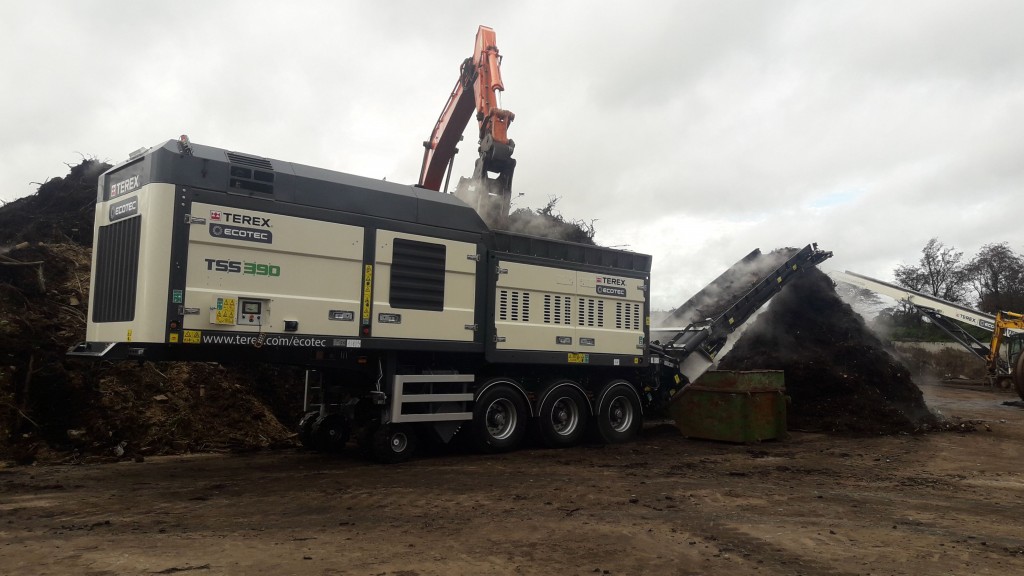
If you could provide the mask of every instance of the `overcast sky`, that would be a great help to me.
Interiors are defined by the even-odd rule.
[[[419,174],[423,146],[472,47],[478,24],[494,27],[503,59],[503,107],[517,114],[508,134],[516,141],[515,207],[541,208],[554,196],[565,219],[594,221],[598,243],[654,254],[653,307],[673,308],[749,251],[815,243],[836,254],[825,266],[890,279],[896,265],[915,262],[931,236],[972,255],[984,244],[1005,241],[1020,254],[1024,245],[1024,1],[921,1],[491,2],[109,2],[69,1],[7,3],[0,25],[3,136],[0,140],[0,201],[24,197],[86,156],[117,164],[133,150],[187,134],[198,143],[413,185]],[[471,175],[476,145],[476,122],[472,122],[455,166],[456,175]]]

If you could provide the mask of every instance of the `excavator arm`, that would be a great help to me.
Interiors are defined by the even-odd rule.
[[[514,119],[514,114],[498,106],[498,94],[504,90],[500,72],[500,58],[493,29],[480,25],[477,34],[473,56],[465,60],[460,67],[460,75],[428,140],[424,142],[424,155],[418,186],[440,191],[443,181],[445,189],[459,140],[475,108],[479,129],[479,154],[472,178],[461,180],[455,194],[474,206],[489,225],[501,227],[507,219],[511,194],[511,183],[516,161],[512,158],[515,143],[508,138],[508,126]],[[498,175],[492,179],[489,174]]]
[[[440,191],[443,177],[448,173],[457,150],[457,145],[474,109],[474,69],[472,65],[473,59],[469,58],[462,63],[460,76],[450,95],[447,103],[436,123],[429,140],[424,142],[424,156],[418,185],[424,188]]]

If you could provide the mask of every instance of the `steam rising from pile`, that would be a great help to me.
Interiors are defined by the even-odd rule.
[[[593,239],[594,233],[594,228],[580,221],[567,221],[553,210],[558,199],[554,199],[544,208],[534,211],[524,208],[516,210],[509,215],[507,230],[511,232],[590,245],[596,245]]]
[[[662,321],[662,325],[682,327],[698,321],[719,316],[732,304],[750,290],[761,280],[798,252],[796,248],[783,248],[763,255],[760,250],[754,250],[727,270],[703,289],[677,308]]]

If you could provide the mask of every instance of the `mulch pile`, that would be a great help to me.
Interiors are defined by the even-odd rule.
[[[787,416],[790,429],[862,435],[920,432],[954,426],[943,422],[929,411],[908,369],[895,358],[868,328],[861,317],[840,299],[830,278],[816,269],[809,269],[795,279],[771,301],[767,309],[750,324],[729,352],[721,359],[718,368],[728,370],[784,370],[787,394],[793,399]]]
[[[595,232],[593,227],[581,221],[566,221],[562,215],[553,211],[556,201],[552,201],[545,208],[533,210],[526,208],[520,208],[510,213],[506,229],[512,232],[590,245],[595,245],[593,238]]]
[[[202,363],[113,363],[67,359],[65,352],[85,335],[97,178],[109,165],[87,160],[72,168],[68,177],[49,179],[34,195],[0,206],[0,457],[27,463],[37,459],[74,461],[140,457],[152,454],[182,453],[191,451],[244,450],[294,444],[292,428],[301,407],[301,374],[291,368],[256,366],[224,366]]]
[[[52,178],[40,186],[36,194],[17,199],[0,207],[0,246],[10,245],[24,241],[55,243],[68,243],[91,247],[94,223],[95,206],[97,195],[97,178],[111,165],[91,160],[86,160],[71,168],[67,177]]]

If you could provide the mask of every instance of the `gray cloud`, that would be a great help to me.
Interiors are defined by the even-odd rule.
[[[416,181],[425,140],[453,84],[461,59],[469,55],[477,24],[494,26],[504,59],[504,106],[518,115],[509,132],[517,143],[516,206],[540,207],[559,195],[558,209],[569,219],[596,220],[598,242],[652,253],[655,257],[654,302],[660,308],[674,307],[750,250],[819,243],[837,254],[827,265],[887,278],[898,263],[915,261],[923,244],[933,235],[969,253],[990,242],[1005,241],[1024,252],[1024,232],[1019,219],[1024,141],[1024,47],[1024,4],[1010,1],[907,1],[885,3],[757,2],[523,2],[494,7],[466,1],[436,5],[412,2],[362,3],[183,2],[172,5],[132,4],[101,10],[89,2],[17,3],[6,8],[0,36],[0,69],[8,87],[0,96],[5,137],[0,145],[0,199],[8,200],[34,192],[33,182],[60,175],[83,154],[118,162],[132,150],[187,133],[197,142],[400,182]],[[469,175],[475,153],[475,127],[468,128],[455,173]]]

